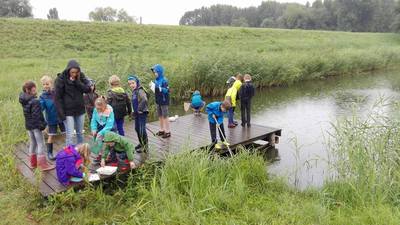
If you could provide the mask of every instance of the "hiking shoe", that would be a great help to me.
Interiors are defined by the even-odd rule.
[[[169,131],[168,133],[164,133],[164,135],[162,135],[162,138],[168,138],[172,135],[171,134]]]
[[[30,154],[30,163],[29,167],[32,169],[37,167],[37,158],[36,154],[32,154],[31,156]]]
[[[236,126],[239,124],[237,123],[239,122],[235,121],[232,123]]]
[[[159,131],[155,134],[158,136],[162,136],[166,133],[163,131]]]
[[[222,145],[220,143],[216,143],[214,147],[216,150],[221,150],[222,149]]]
[[[228,128],[234,128],[237,127],[233,124],[230,124],[229,123]]]
[[[53,165],[48,164],[47,159],[46,161],[46,156],[44,155],[38,155],[37,158],[37,167],[42,171],[46,171],[51,170],[55,168],[55,166]]]
[[[240,126],[245,127],[245,124],[243,123],[240,124],[242,125]]]

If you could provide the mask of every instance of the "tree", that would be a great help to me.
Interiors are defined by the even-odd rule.
[[[48,15],[47,13],[47,18],[50,20],[59,20],[58,12],[56,8],[52,8],[51,10],[50,8]]]
[[[395,6],[400,0],[314,0],[311,4],[311,1],[304,5],[296,3],[281,3],[274,1],[264,1],[257,7],[239,8],[227,5],[215,5],[186,12],[182,17],[180,21],[180,25],[225,26],[275,27],[294,29],[311,29],[334,30],[365,32],[389,32],[392,28],[398,30],[396,27],[400,27],[400,13],[395,12]]]
[[[118,12],[117,17],[117,21],[120,22],[136,23],[136,18],[132,16],[128,16],[130,15],[123,9],[120,9]]]
[[[93,21],[108,22],[114,22],[112,21],[123,22],[136,23],[136,19],[134,16],[130,16],[127,12],[126,10],[122,9],[118,10],[110,7],[101,8],[103,7],[97,7],[95,10],[89,13],[89,19]]]
[[[395,16],[396,14],[394,21],[391,25],[391,28],[393,31],[400,32],[400,1],[398,1],[397,4],[397,6],[395,10]]]
[[[277,24],[277,23],[274,19],[270,18],[266,18],[262,21],[261,26],[261,27],[268,28],[274,28],[278,27]]]
[[[245,19],[247,18],[241,17],[240,18],[234,19],[232,21],[231,26],[238,27],[248,27],[249,25],[247,20]]]
[[[323,6],[322,0],[317,0],[312,4],[312,8],[322,8]]]
[[[89,13],[89,19],[95,21],[105,22],[110,21],[115,21],[117,16],[117,10],[110,7],[104,7],[106,8],[98,7],[95,10]]]
[[[32,11],[32,7],[29,2],[29,0],[0,0],[0,17],[33,17]]]
[[[287,8],[283,15],[280,19],[281,26],[285,28],[294,29],[306,29],[308,28],[309,20],[309,16],[304,5],[303,6],[298,4],[290,4]]]

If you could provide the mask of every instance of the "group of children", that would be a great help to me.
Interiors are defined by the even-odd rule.
[[[85,77],[76,61],[71,60],[62,74],[58,75],[55,83],[50,76],[43,76],[41,80],[43,91],[37,99],[37,87],[33,81],[27,81],[23,86],[19,99],[23,109],[25,120],[25,124],[30,140],[29,151],[31,168],[37,167],[43,171],[50,170],[55,167],[46,161],[44,136],[41,132],[47,128],[47,159],[56,161],[56,168],[59,181],[65,185],[80,181],[93,167],[97,163],[103,166],[108,162],[117,162],[131,168],[136,168],[144,163],[148,148],[148,138],[146,130],[147,115],[149,114],[147,93],[141,84],[138,75],[129,75],[126,81],[132,92],[131,98],[122,87],[120,78],[116,75],[112,75],[109,79],[110,88],[105,96],[97,95],[95,81]],[[238,124],[234,119],[234,114],[239,98],[241,103],[242,126],[250,127],[250,117],[251,99],[254,95],[254,88],[251,82],[251,76],[238,74],[236,77],[232,78],[223,102],[213,102],[206,105],[202,98],[199,91],[195,91],[192,97],[191,107],[197,116],[205,106],[208,117],[212,144],[212,148],[217,144],[216,131],[218,129],[221,141],[227,145],[223,122],[224,114],[228,113],[228,128],[235,128]],[[168,82],[164,75],[164,68],[158,64],[150,68],[156,79],[149,86],[155,94],[155,101],[161,129],[155,134],[164,138],[171,137],[168,115],[168,107],[170,102]],[[134,125],[138,138],[138,143],[135,147],[132,141],[125,137],[124,120],[126,116],[131,116],[134,120]],[[53,154],[53,138],[59,130],[63,133],[67,133],[66,146],[58,152],[55,158]],[[93,139],[92,144],[83,143],[82,131],[85,111],[89,119],[91,132]],[[71,130],[75,130],[77,138],[76,144],[72,143],[72,137]]]
[[[251,100],[255,93],[255,89],[253,85],[249,74],[242,75],[237,73],[236,77],[231,77],[227,82],[229,86],[225,96],[225,100],[222,102],[217,101],[210,103],[206,106],[206,111],[208,115],[211,139],[212,143],[210,148],[214,148],[217,144],[216,131],[218,129],[221,142],[225,145],[230,145],[225,138],[226,137],[223,122],[224,114],[228,113],[228,128],[234,128],[239,124],[234,119],[234,114],[237,104],[237,100],[240,100],[241,110],[241,126],[245,128],[246,124],[249,128],[251,125],[250,121],[251,109]],[[206,103],[202,99],[199,91],[195,91],[192,96],[191,103],[191,107],[196,115],[198,115]]]
[[[55,167],[47,162],[44,149],[45,144],[42,132],[47,129],[48,138],[47,143],[47,156],[48,160],[56,160],[57,175],[60,182],[67,186],[70,182],[81,182],[87,168],[91,169],[97,161],[102,167],[106,164],[107,160],[111,161],[115,160],[119,163],[124,163],[131,168],[135,168],[143,164],[146,158],[148,146],[148,139],[146,131],[146,125],[148,110],[148,104],[147,93],[141,85],[138,75],[129,75],[126,82],[132,90],[131,98],[121,86],[121,81],[119,77],[114,75],[109,78],[110,88],[107,92],[107,97],[96,94],[95,82],[85,77],[81,70],[79,65],[75,60],[71,60],[64,71],[57,78],[55,82],[48,76],[43,76],[41,80],[43,91],[38,99],[36,84],[32,81],[27,81],[23,86],[19,99],[23,109],[26,129],[30,138],[29,151],[30,162],[29,167],[34,168],[38,167],[42,171],[54,169]],[[169,92],[168,82],[164,76],[164,68],[158,64],[150,68],[156,78],[153,83],[160,124],[160,130],[156,133],[163,138],[169,138],[171,135],[168,118]],[[135,121],[134,126],[138,136],[139,144],[135,146],[132,141],[125,137],[124,120],[125,116],[131,116]],[[53,138],[57,133],[59,128],[62,133],[67,133],[66,146],[58,152],[55,158],[53,154]],[[92,144],[83,143],[82,133],[85,110],[90,121],[90,127],[93,138]],[[76,144],[72,143],[71,126],[77,137]]]

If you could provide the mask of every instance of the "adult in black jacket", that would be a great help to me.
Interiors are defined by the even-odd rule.
[[[74,129],[76,130],[77,140],[78,144],[83,142],[83,132],[85,108],[84,103],[83,93],[87,93],[91,92],[90,82],[86,79],[85,75],[81,71],[80,66],[76,60],[70,60],[67,65],[65,69],[62,73],[58,74],[57,78],[55,82],[55,103],[57,110],[59,118],[64,122],[66,129],[66,146],[74,144],[72,139],[73,137]]]

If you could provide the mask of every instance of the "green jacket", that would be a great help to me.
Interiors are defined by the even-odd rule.
[[[103,142],[114,142],[115,144],[113,148],[115,152],[126,152],[128,160],[133,162],[134,156],[134,144],[131,142],[125,137],[119,135],[111,131],[110,131],[106,133],[104,137]],[[106,159],[110,151],[110,147],[106,145],[102,159]]]

